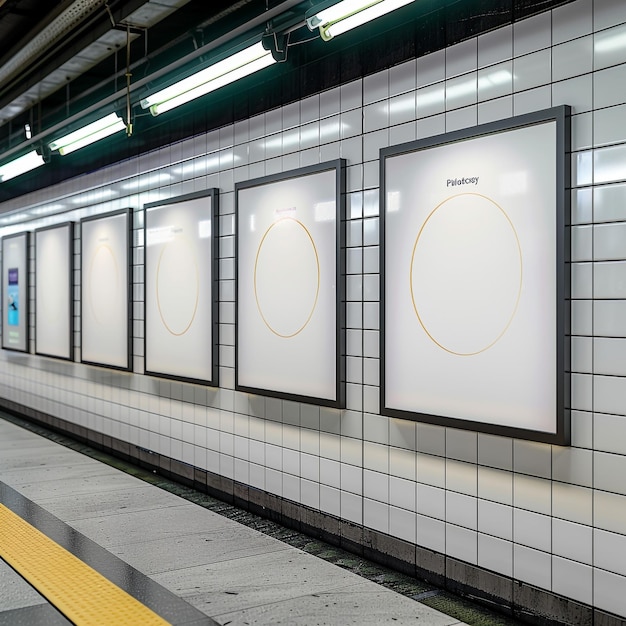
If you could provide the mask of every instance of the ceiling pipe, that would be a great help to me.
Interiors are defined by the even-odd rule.
[[[6,84],[14,78],[16,74],[20,73],[23,67],[30,65],[53,45],[62,39],[71,32],[88,17],[104,4],[104,0],[74,0],[74,2],[63,11],[44,28],[35,35],[29,34],[29,39],[14,56],[0,66],[0,84]]]
[[[213,50],[228,43],[232,40],[260,26],[265,26],[268,21],[273,19],[292,8],[300,4],[302,0],[286,0],[286,1],[234,29],[227,34],[217,38],[167,66],[146,77],[138,80],[131,85],[131,93],[135,93],[152,82],[169,74]],[[35,135],[30,139],[8,150],[0,155],[0,161],[3,161],[31,146],[36,147],[42,146],[46,139],[90,115],[97,112],[106,107],[124,102],[127,95],[127,90],[126,87],[98,102]]]

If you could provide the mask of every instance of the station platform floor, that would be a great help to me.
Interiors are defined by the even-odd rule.
[[[196,626],[214,624],[395,624],[508,626],[519,622],[457,597],[448,592],[370,562],[158,476],[37,425],[0,413],[0,626],[163,624]]]

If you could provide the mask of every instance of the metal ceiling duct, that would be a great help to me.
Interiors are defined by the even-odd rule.
[[[46,27],[23,46],[20,51],[7,61],[0,69],[0,84],[8,82],[25,67],[29,65],[68,34],[99,8],[105,6],[105,0],[76,0],[64,10]]]
[[[0,67],[0,86],[6,86],[14,79],[13,97],[8,101],[0,104],[0,124],[7,122],[81,75],[125,45],[128,36],[125,30],[115,28],[110,22],[110,28],[98,37],[74,49],[74,53],[64,62],[57,57],[46,71],[40,72],[36,80],[20,85],[15,84],[26,68],[33,67],[70,37],[100,10],[105,11],[107,7],[106,0],[75,0],[55,17],[17,52]],[[137,0],[132,3],[124,3],[122,10],[123,23],[128,23],[135,29],[130,35],[131,41],[138,37],[136,29],[146,30],[167,17],[186,4],[190,0]]]

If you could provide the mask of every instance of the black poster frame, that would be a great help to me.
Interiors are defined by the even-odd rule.
[[[35,304],[35,354],[42,356],[68,361],[74,361],[73,349],[74,343],[74,296],[73,292],[74,274],[74,244],[75,224],[71,221],[61,223],[36,229],[34,232],[34,237],[35,251],[34,255],[35,263],[35,271],[37,267],[37,235],[42,232],[59,229],[68,228],[69,232],[69,252],[68,267],[69,271],[67,279],[68,280],[69,302],[69,336],[68,357],[42,352],[37,349],[37,317],[39,313],[37,302],[37,289],[35,288],[34,300]],[[36,286],[39,277],[35,274]]]
[[[81,363],[121,371],[132,371],[133,367],[132,359],[133,355],[133,335],[131,331],[133,318],[133,283],[132,260],[132,238],[133,224],[132,220],[133,211],[130,207],[82,218],[80,222],[80,322],[81,346]],[[127,256],[126,270],[127,274],[126,286],[127,308],[126,325],[127,351],[126,358],[127,362],[125,366],[120,366],[83,359],[83,335],[84,283],[84,237],[83,227],[84,223],[115,217],[120,215],[126,215],[126,236],[125,249]]]
[[[149,370],[146,366],[145,374],[165,379],[217,387],[219,386],[219,252],[218,242],[219,206],[219,191],[216,187],[205,190],[182,195],[164,200],[146,203],[143,208],[143,222],[146,233],[148,228],[148,210],[203,198],[211,198],[211,270],[210,274],[211,302],[211,328],[210,339],[211,345],[207,347],[211,352],[211,377],[203,379],[182,376],[165,372]],[[144,356],[146,364],[149,347],[147,339],[147,319],[150,312],[144,307]],[[144,255],[144,277],[147,277],[147,255]],[[144,239],[144,244],[148,243]]]
[[[345,370],[346,338],[346,314],[345,309],[346,293],[346,159],[338,159],[237,183],[235,187],[235,267],[236,283],[235,314],[236,337],[235,342],[235,389],[239,391],[282,399],[296,402],[300,402],[335,408],[344,408],[346,400]],[[240,229],[239,192],[242,190],[329,171],[335,171],[335,199],[336,207],[335,222],[336,226],[335,261],[336,307],[335,324],[336,328],[335,337],[336,344],[335,365],[335,399],[297,394],[242,385],[239,381],[239,303],[239,237]]]
[[[30,354],[30,270],[29,255],[31,239],[31,235],[30,231],[22,231],[22,232],[6,235],[2,237],[2,286],[4,286],[4,274],[6,262],[5,258],[6,250],[5,245],[8,240],[25,237],[24,256],[22,260],[26,269],[24,281],[24,291],[25,295],[24,302],[19,305],[23,308],[25,321],[24,332],[24,348],[17,348],[5,345],[5,332],[2,333],[2,349],[14,352]],[[4,331],[4,317],[6,300],[4,288],[1,288],[0,303],[3,317],[2,322],[2,328]]]
[[[444,134],[381,149],[380,154],[380,274],[381,286],[380,313],[380,400],[381,414],[385,416],[485,433],[560,445],[570,445],[570,397],[571,377],[570,354],[570,227],[571,153],[571,110],[569,106],[563,105]],[[506,426],[490,422],[482,422],[413,411],[387,406],[385,391],[386,378],[385,325],[385,310],[386,286],[385,282],[386,242],[385,218],[387,210],[386,175],[387,159],[396,156],[540,124],[547,122],[556,122],[556,216],[556,295],[556,361],[554,365],[554,382],[556,390],[555,431],[551,432]]]

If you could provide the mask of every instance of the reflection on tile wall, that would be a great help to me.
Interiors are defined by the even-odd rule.
[[[128,374],[4,353],[0,356],[0,394],[7,398],[346,519],[625,617],[626,564],[622,557],[626,545],[626,278],[626,4],[623,0],[577,0],[572,3],[296,103],[4,204],[7,210],[40,211],[35,227],[68,220],[68,215],[45,217],[47,206],[70,211],[71,219],[214,187],[220,188],[220,390],[143,377],[143,224],[141,212],[135,215],[134,286],[134,372]],[[379,413],[378,150],[383,147],[561,104],[572,105],[572,447],[566,448],[380,417]],[[343,157],[348,160],[347,246],[347,410],[340,411],[234,392],[234,182]],[[80,356],[80,336],[75,334],[76,359]],[[23,229],[6,225],[1,235]]]

